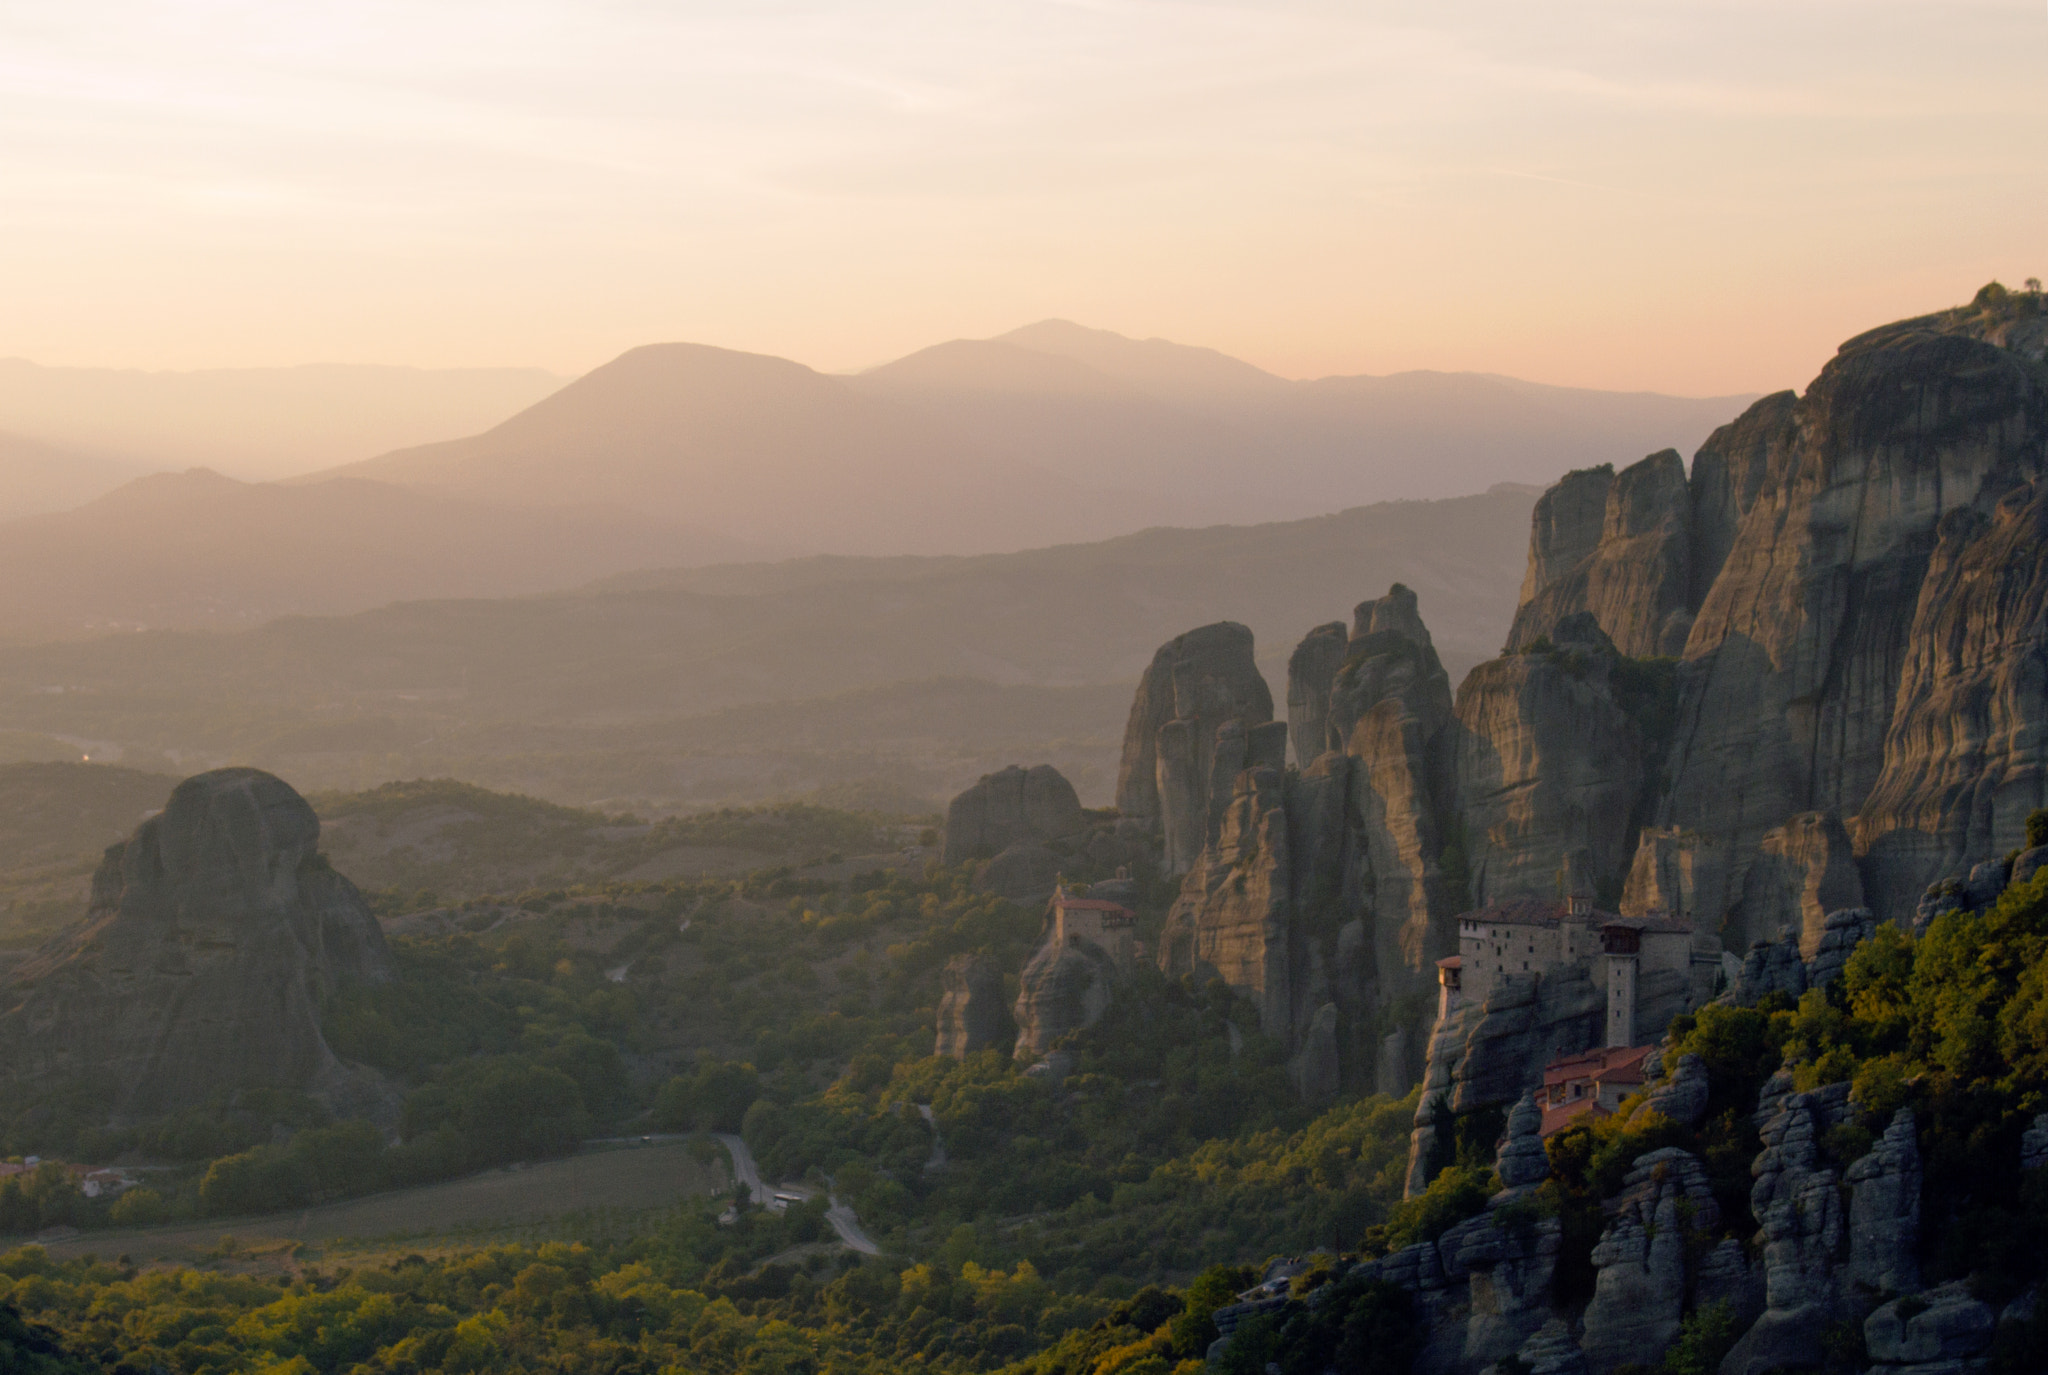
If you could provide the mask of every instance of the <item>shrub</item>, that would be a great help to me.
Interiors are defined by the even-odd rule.
[[[162,1196],[149,1188],[134,1188],[124,1192],[114,1201],[109,1211],[109,1221],[118,1226],[147,1226],[162,1222],[168,1217],[168,1209]]]

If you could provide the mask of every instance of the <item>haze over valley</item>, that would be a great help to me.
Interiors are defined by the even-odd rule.
[[[0,16],[0,1375],[2043,1375],[2048,1319],[2048,267],[2041,0],[1329,4],[1316,0],[793,0],[772,4],[70,2]]]

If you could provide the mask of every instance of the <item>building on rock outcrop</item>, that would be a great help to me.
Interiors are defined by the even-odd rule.
[[[1014,1016],[1018,1031],[1014,1054],[1019,1061],[1036,1062],[1045,1059],[1060,1039],[1097,1022],[1110,1007],[1116,986],[1128,976],[1144,952],[1136,938],[1135,887],[1128,877],[1094,883],[1085,893],[1058,887],[1049,903],[1040,944],[1021,972]]]
[[[258,1087],[306,1093],[338,1115],[387,1115],[396,1100],[378,1075],[338,1059],[322,1033],[322,1004],[342,984],[390,980],[394,968],[383,934],[362,897],[318,852],[319,822],[311,807],[284,781],[252,768],[203,773],[178,785],[161,813],[143,822],[128,840],[110,847],[93,883],[89,912],[15,972],[0,996],[0,1077],[14,1093],[85,1084],[105,1084],[109,1112],[132,1121]]]
[[[1566,1070],[1562,1083],[1602,1080],[1663,1034],[1673,1018],[1713,999],[1724,974],[1719,956],[1705,949],[1688,921],[1661,915],[1633,918],[1599,910],[1586,895],[1550,901],[1520,898],[1464,913],[1458,919],[1460,954],[1439,964],[1439,1013],[1430,1037],[1423,1098],[1418,1107],[1407,1188],[1419,1193],[1444,1162],[1441,1149],[1457,1117],[1499,1109]],[[1545,1101],[1546,1111],[1576,1099]],[[1607,1051],[1596,1068],[1586,1056]]]

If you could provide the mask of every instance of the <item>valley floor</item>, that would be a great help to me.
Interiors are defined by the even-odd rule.
[[[127,1255],[137,1262],[191,1260],[218,1254],[224,1238],[243,1251],[262,1252],[279,1243],[329,1245],[339,1242],[439,1241],[481,1245],[561,1219],[576,1219],[579,1236],[607,1232],[606,1216],[664,1211],[685,1198],[712,1195],[730,1187],[730,1175],[722,1158],[707,1165],[693,1155],[683,1139],[667,1139],[640,1146],[594,1150],[565,1159],[509,1166],[442,1183],[383,1193],[290,1213],[145,1228],[83,1231],[41,1242],[52,1257]]]

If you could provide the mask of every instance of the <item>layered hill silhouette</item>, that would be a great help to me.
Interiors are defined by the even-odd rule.
[[[1485,490],[1499,481],[1546,483],[1566,469],[1698,442],[1746,398],[1691,399],[1556,389],[1471,374],[1415,373],[1294,383],[1210,350],[1045,321],[993,340],[946,343],[854,377],[829,376],[788,360],[685,343],[638,347],[472,437],[409,447],[271,485],[239,482],[208,470],[150,475],[77,508],[0,521],[0,636],[23,641],[124,629],[241,627],[286,614],[343,614],[409,598],[521,596],[630,570],[806,556],[974,555],[1109,538],[1149,527],[1264,524],[1393,499],[1434,499]],[[312,369],[263,374],[91,374],[31,369],[55,392],[127,397],[106,425],[154,423],[187,448],[210,432],[229,450],[282,419],[293,385],[315,398],[310,414],[326,415],[378,370]],[[45,493],[17,510],[44,508],[108,479],[58,448],[26,440],[15,489]],[[434,375],[399,370],[395,390],[344,436],[386,423]],[[243,430],[221,429],[193,396],[246,396]],[[22,364],[0,364],[0,423],[25,406]],[[7,515],[8,451],[0,444],[0,517]],[[537,381],[488,375],[500,396]]]
[[[121,460],[74,452],[22,435],[0,432],[0,519],[69,509],[83,504],[141,474],[137,467]]]
[[[0,360],[0,428],[111,465],[112,479],[85,492],[78,500],[101,494],[127,476],[203,465],[250,480],[268,480],[325,467],[405,444],[471,433],[546,396],[569,379],[537,368],[426,368],[339,364],[177,371],[45,366],[14,357]],[[14,513],[0,488],[0,514]]]
[[[823,788],[883,785],[895,794],[939,800],[1022,750],[1058,763],[1091,800],[1105,800],[1132,680],[1160,639],[1221,615],[1252,625],[1272,673],[1340,587],[1357,596],[1402,579],[1421,595],[1453,672],[1493,653],[1507,630],[1524,561],[1533,490],[1506,486],[1489,495],[1426,503],[1385,503],[1306,521],[1197,530],[1159,529],[1104,542],[974,557],[822,558],[627,575],[572,593],[518,599],[414,601],[346,617],[290,617],[244,633],[149,632],[0,650],[0,702],[22,758],[94,757],[168,772],[232,760],[283,770],[311,787],[357,787],[402,777],[454,776],[574,803],[667,804],[796,795]]]
[[[170,626],[223,628],[254,625],[283,615],[345,612],[419,596],[488,596],[537,592],[580,582],[620,567],[746,552],[739,542],[648,520],[618,508],[565,507],[551,511],[483,503],[356,479],[328,482],[316,488],[244,483],[204,469],[144,477],[75,510],[38,515],[0,524],[0,634],[30,638]]]
[[[1291,382],[1211,350],[1046,321],[992,340],[947,342],[853,377],[832,377],[781,359],[682,343],[639,347],[483,434],[352,463],[333,472],[497,502],[630,502],[643,512],[713,526],[785,553],[973,553],[1113,535],[1144,526],[1293,519],[1378,500],[1439,498],[1480,491],[1500,481],[1547,482],[1572,465],[1631,459],[1666,445],[1694,446],[1751,398],[1687,399],[1549,388],[1476,374],[1415,373]]]

